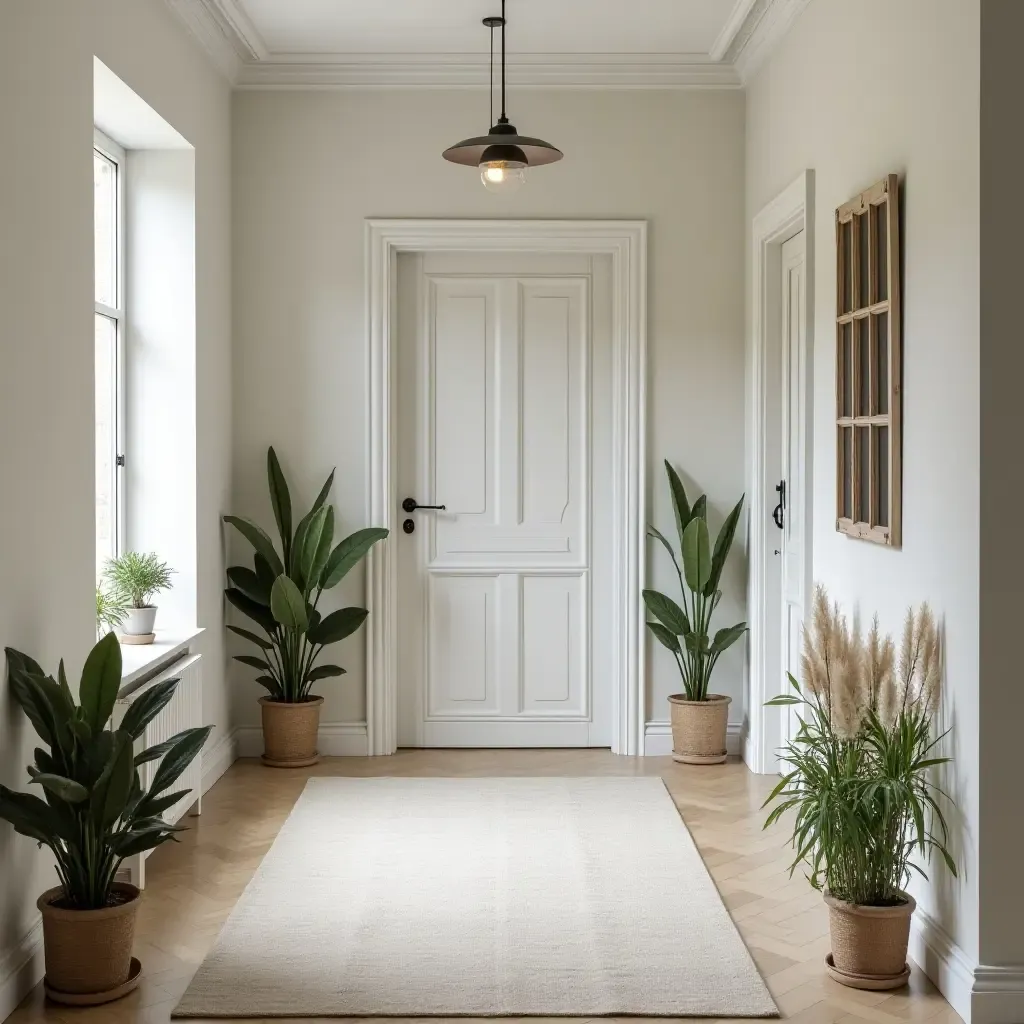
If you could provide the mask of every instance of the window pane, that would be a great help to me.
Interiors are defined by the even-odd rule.
[[[117,165],[94,149],[94,222],[95,244],[95,300],[113,308],[118,305],[117,286]]]
[[[853,428],[840,428],[839,456],[840,460],[840,517],[853,520]]]
[[[867,213],[855,216],[856,232],[856,240],[858,252],[858,293],[855,297],[855,308],[864,308],[870,304],[869,294],[870,278],[869,258],[870,248],[868,217]]]
[[[104,315],[95,314],[95,412],[96,504],[96,544],[97,574],[101,572],[106,560],[116,554],[117,538],[117,488],[116,484],[117,424],[117,323]]]
[[[873,429],[875,448],[875,458],[877,517],[878,524],[885,527],[889,527],[889,428],[885,426],[880,426]]]
[[[871,376],[870,353],[869,324],[867,317],[854,320],[857,340],[858,381],[858,397],[857,416],[866,416],[871,414],[870,405],[870,390]]]
[[[869,433],[869,428],[863,426],[856,429],[855,447],[856,451],[854,457],[857,463],[857,477],[855,514],[857,521],[867,523],[871,522],[870,499],[871,477],[871,455]]]
[[[842,325],[840,329],[841,347],[841,363],[842,383],[841,394],[842,398],[840,413],[841,417],[849,417],[854,415],[853,402],[853,384],[854,380],[853,365],[853,323],[847,323]]]
[[[877,400],[878,406],[877,411],[881,414],[889,414],[889,392],[890,388],[889,373],[889,320],[887,312],[876,315],[875,329],[877,341],[876,360]]]
[[[888,243],[887,202],[884,202],[872,208],[875,225],[876,279],[877,283],[877,301],[888,299]]]

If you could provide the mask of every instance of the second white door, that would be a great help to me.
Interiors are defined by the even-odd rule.
[[[611,522],[609,511],[593,498],[610,484],[610,266],[590,256],[537,254],[469,255],[455,254],[405,255],[399,258],[398,465],[400,520],[410,530],[399,535],[399,745],[404,746],[608,746],[610,739]]]

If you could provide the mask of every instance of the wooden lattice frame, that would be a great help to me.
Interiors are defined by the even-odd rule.
[[[838,532],[893,547],[901,546],[901,457],[902,447],[900,299],[899,183],[897,174],[891,174],[836,210],[837,283],[836,354],[837,459],[836,490]]]

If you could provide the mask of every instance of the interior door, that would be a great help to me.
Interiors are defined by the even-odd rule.
[[[609,630],[610,516],[591,501],[610,474],[610,267],[588,256],[531,254],[482,256],[454,254],[404,255],[399,260],[399,497],[404,528],[399,540],[400,615],[399,743],[403,746],[607,746],[610,742]]]
[[[781,544],[782,566],[782,668],[779,693],[788,690],[787,672],[800,679],[800,658],[805,600],[805,546],[804,497],[798,489],[805,478],[802,445],[810,425],[804,422],[806,403],[804,391],[806,350],[805,253],[805,236],[802,230],[783,244],[781,257],[782,361],[782,436],[781,440],[782,478],[785,488]],[[785,739],[794,739],[799,722],[797,706],[789,706],[783,728]]]

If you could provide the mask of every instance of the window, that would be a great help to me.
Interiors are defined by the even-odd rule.
[[[119,552],[123,533],[122,438],[123,407],[124,291],[123,229],[124,151],[97,131],[94,143],[95,310],[94,318],[95,374],[96,543],[97,576],[107,560]]]
[[[836,372],[837,423],[837,530],[850,536],[899,548],[901,541],[901,390],[899,185],[897,175],[892,174],[836,210],[837,272],[837,349]]]

